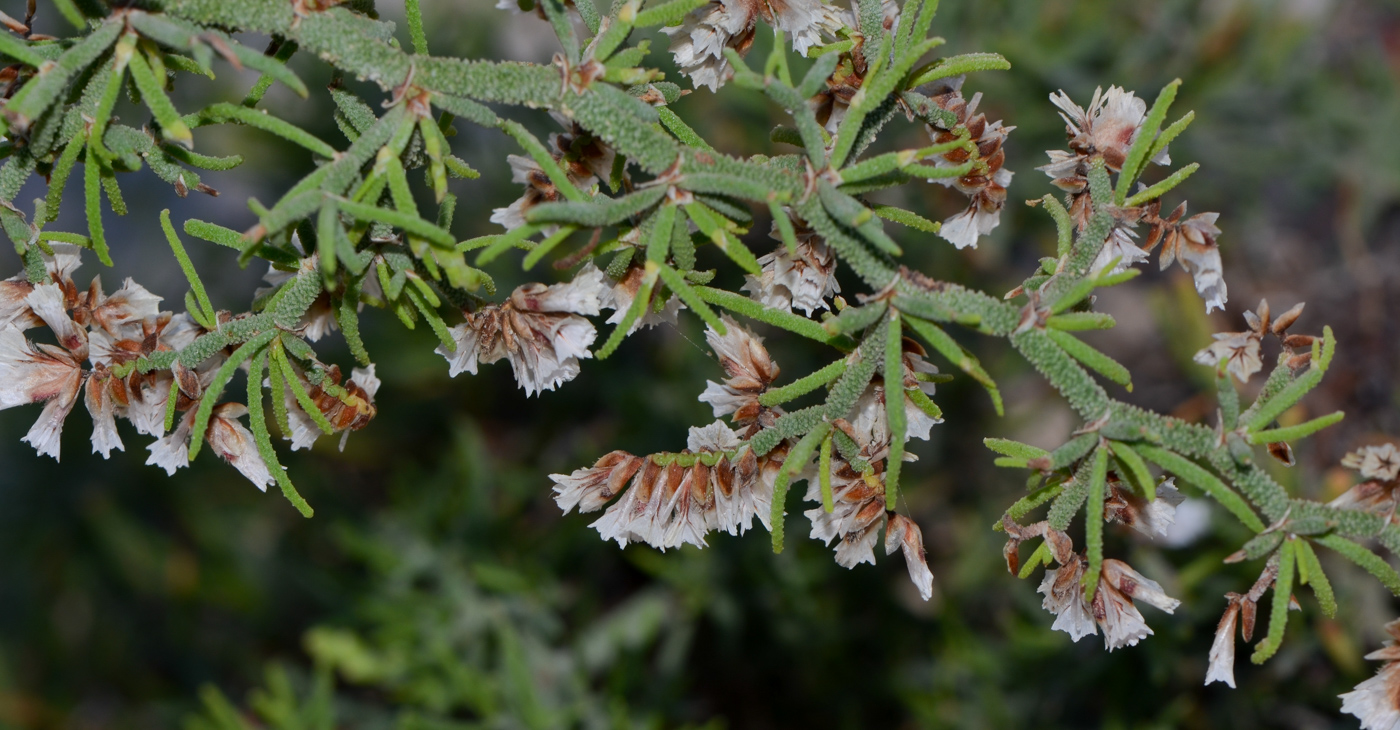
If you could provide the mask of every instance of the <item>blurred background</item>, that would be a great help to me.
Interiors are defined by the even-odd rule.
[[[721,372],[695,319],[641,333],[557,392],[526,399],[503,362],[453,381],[429,331],[406,331],[391,315],[367,312],[364,334],[384,380],[377,419],[338,453],[331,438],[285,459],[317,516],[309,521],[211,458],[167,479],[132,433],[109,462],[88,454],[86,415],[70,421],[60,466],[19,443],[38,408],[10,410],[0,424],[0,725],[31,728],[549,728],[1357,727],[1335,697],[1375,671],[1361,656],[1377,646],[1397,604],[1369,575],[1322,554],[1342,606],[1335,621],[1323,618],[1306,590],[1280,654],[1261,669],[1239,649],[1237,688],[1201,685],[1225,591],[1247,591],[1262,565],[1220,563],[1247,536],[1226,518],[1167,547],[1110,528],[1108,548],[1184,601],[1174,616],[1143,609],[1155,636],[1110,655],[1095,636],[1075,645],[1040,607],[1037,582],[1007,575],[992,524],[1024,487],[1023,474],[995,469],[980,439],[997,435],[1053,447],[1078,425],[1056,396],[1001,342],[966,339],[1002,385],[1009,411],[998,419],[981,389],[960,377],[935,396],[948,418],[929,443],[913,442],[906,508],[922,527],[936,581],[933,601],[920,601],[898,557],[848,571],[812,540],[795,500],[789,506],[787,551],[774,556],[764,531],[671,552],[601,543],[586,517],[558,514],[547,474],[575,470],[615,447],[642,453],[683,448],[687,428],[713,420],[696,396]],[[1054,191],[1035,167],[1063,143],[1063,126],[1046,96],[1061,88],[1083,104],[1097,85],[1123,85],[1151,101],[1165,82],[1185,80],[1172,117],[1195,109],[1197,122],[1170,150],[1176,164],[1199,160],[1203,169],[1165,200],[1219,213],[1230,307],[1209,318],[1181,270],[1148,274],[1099,298],[1121,325],[1090,340],[1132,369],[1137,390],[1115,396],[1189,418],[1215,418],[1208,370],[1189,361],[1213,331],[1242,329],[1241,313],[1266,296],[1276,312],[1308,301],[1298,332],[1337,331],[1338,357],[1326,381],[1287,420],[1346,409],[1348,419],[1298,447],[1298,466],[1276,472],[1293,493],[1326,500],[1352,484],[1336,463],[1347,450],[1400,434],[1400,92],[1400,4],[1378,0],[945,0],[932,31],[948,39],[945,52],[996,51],[1014,68],[967,79],[989,117],[1017,126],[1006,147],[1015,177],[1001,227],[974,252],[889,224],[917,269],[1000,293],[1012,288],[1055,246],[1049,216],[1019,203]],[[254,223],[246,199],[273,200],[311,165],[305,153],[248,129],[209,127],[195,133],[202,152],[247,157],[242,168],[205,177],[223,195],[182,199],[147,171],[121,179],[133,212],[106,220],[118,267],[101,272],[110,289],[130,274],[178,308],[185,286],[157,229],[160,208],[243,230]],[[433,53],[547,62],[556,44],[542,20],[493,10],[491,2],[424,1]],[[736,154],[792,152],[767,141],[770,128],[786,120],[758,94],[729,87],[691,94],[673,107],[719,149]],[[505,136],[459,123],[453,150],[483,172],[482,180],[456,181],[458,238],[495,233],[489,211],[517,197],[503,155],[514,148]],[[292,65],[316,92],[305,102],[277,86],[263,104],[340,146],[322,64],[298,55]],[[264,269],[237,270],[234,254],[187,239],[217,306],[242,311]],[[240,97],[254,79],[221,65],[219,81],[179,78],[180,109]],[[769,331],[771,352],[789,379],[828,362],[831,352]],[[965,204],[955,192],[918,184],[883,198],[940,220]],[[884,135],[886,148],[926,145],[922,129],[898,121]],[[38,30],[66,35],[71,30],[41,6]],[[493,270],[504,288],[526,281],[512,262]],[[551,129],[543,113],[510,110],[542,134]],[[761,254],[771,246],[761,214],[749,241]],[[322,357],[350,366],[343,344],[333,337]],[[653,62],[673,72],[663,36],[654,42]],[[81,231],[82,219],[68,209],[56,228]],[[732,266],[715,258],[722,284],[738,285]],[[402,20],[402,5],[384,0],[383,18]],[[6,246],[1,274],[21,268]],[[144,123],[143,109],[125,107],[127,123]],[[20,200],[43,195],[35,180]],[[767,51],[762,31],[751,61]]]

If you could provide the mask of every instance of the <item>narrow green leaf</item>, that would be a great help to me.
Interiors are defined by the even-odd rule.
[[[1262,664],[1274,655],[1280,647],[1287,623],[1289,606],[1292,594],[1295,566],[1295,554],[1294,547],[1298,538],[1284,540],[1279,552],[1279,572],[1274,584],[1268,633],[1264,640],[1258,643],[1250,661],[1256,664]]]
[[[939,79],[952,77],[976,71],[989,70],[1009,70],[1012,66],[1004,57],[994,53],[971,53],[941,59],[911,73],[908,81],[903,86],[911,89]]]
[[[900,224],[913,229],[928,233],[937,233],[941,227],[941,223],[929,220],[910,211],[887,205],[876,205],[871,208],[877,216]]]
[[[1335,618],[1337,607],[1335,596],[1331,585],[1310,543],[1306,540],[1298,540],[1295,545],[1299,572],[1302,583],[1310,585],[1324,615],[1328,618]]]
[[[58,159],[55,163],[50,177],[48,190],[45,200],[45,215],[43,220],[36,222],[41,223],[54,221],[58,218],[64,190],[67,181],[79,157],[86,148],[86,138],[85,131],[80,128],[69,141]]]
[[[1257,431],[1248,435],[1252,444],[1271,443],[1285,441],[1292,441],[1306,437],[1320,430],[1343,420],[1345,413],[1338,411],[1331,414],[1315,418],[1301,424],[1289,427]]]
[[[1149,111],[1138,127],[1137,136],[1121,168],[1114,199],[1117,204],[1123,204],[1134,181],[1136,181],[1149,159],[1148,153],[1154,146],[1158,132],[1174,99],[1182,80],[1176,79],[1163,88]]]
[[[772,545],[775,553],[781,553],[784,545],[784,529],[785,503],[790,482],[795,473],[804,467],[813,454],[831,431],[833,426],[827,422],[821,422],[797,442],[789,452],[775,480],[770,519],[772,527]]]
[[[986,389],[998,416],[1004,415],[1003,403],[998,387],[973,355],[967,351],[942,329],[931,322],[914,317],[906,317],[906,323],[946,359],[971,377]]]
[[[1065,331],[1077,331],[1110,329],[1116,326],[1116,321],[1110,314],[1097,312],[1072,312],[1051,316],[1046,323],[1047,327]]]
[[[102,219],[101,186],[101,174],[100,165],[91,145],[88,145],[84,165],[84,189],[89,235],[93,243],[93,249],[103,264],[109,266],[113,265],[106,241]]]
[[[994,452],[1002,455],[1026,459],[1033,459],[1048,456],[1049,452],[1034,446],[1013,440],[997,438],[985,438],[982,443]]]
[[[1125,202],[1125,207],[1137,207],[1160,197],[1174,188],[1199,169],[1200,165],[1193,162],[1178,170],[1165,179],[1129,197]]]
[[[179,239],[171,223],[169,209],[163,209],[160,215],[161,225],[176,259],[190,284],[191,288],[200,307],[207,320],[211,322],[215,321],[216,312],[206,292],[205,288],[186,251]]]
[[[1069,355],[1085,366],[1132,391],[1131,375],[1126,368],[1111,358],[1068,333],[1057,329],[1046,329],[1046,334]]]
[[[1339,535],[1331,534],[1312,538],[1314,542],[1329,548],[1341,554],[1379,579],[1384,586],[1397,596],[1400,596],[1400,575],[1384,559],[1362,546]]]
[[[315,512],[294,487],[285,469],[278,461],[268,428],[263,404],[262,373],[267,368],[274,384],[280,383],[280,376],[276,368],[268,368],[268,354],[264,351],[257,354],[247,380],[248,395],[247,400],[251,429],[259,453],[265,464],[276,480],[285,497],[303,517],[310,518]],[[284,402],[278,389],[274,387],[273,394],[274,409]],[[285,405],[282,405],[283,412],[278,416],[280,427],[289,432],[286,422]]]
[[[427,39],[424,31],[422,14],[419,0],[405,0],[406,13],[412,45],[415,55],[428,55]]]
[[[905,449],[907,422],[903,392],[903,356],[901,318],[897,310],[891,310],[886,331],[883,370],[885,386],[886,416],[891,440],[886,464],[885,481],[886,508],[893,511],[897,505],[899,480]]]
[[[140,92],[143,101],[155,117],[161,129],[162,136],[168,140],[188,148],[193,146],[192,134],[189,127],[181,117],[162,87],[164,83],[156,78],[143,53],[138,51],[131,56],[128,66],[132,78]]]
[[[286,355],[284,346],[280,340],[269,348],[273,365],[281,370],[283,378],[301,408],[312,420],[323,433],[330,435],[334,433],[335,429],[312,399],[306,389]]]
[[[843,358],[824,367],[785,386],[769,390],[759,396],[759,403],[764,406],[770,407],[786,403],[829,384],[844,374],[848,364],[847,360]]]
[[[1156,483],[1143,459],[1129,444],[1118,441],[1110,441],[1113,455],[1126,472],[1123,476],[1137,486],[1139,490],[1148,502],[1155,500],[1156,494]]]
[[[213,409],[224,389],[243,363],[262,351],[277,335],[276,330],[269,330],[247,341],[234,351],[217,370],[199,403],[190,437],[188,460],[192,462],[200,451],[205,439]],[[169,396],[171,400],[177,399],[173,391]]]
[[[830,433],[822,441],[819,453],[818,471],[819,485],[823,509],[826,513],[831,514],[834,510],[831,469],[832,465],[832,452],[833,438]]]
[[[229,103],[217,103],[199,111],[186,118],[189,123],[196,126],[234,123],[252,127],[275,135],[300,146],[319,156],[329,159],[336,159],[338,154],[335,148],[308,132],[263,110],[246,107]]]
[[[1307,371],[1292,381],[1275,395],[1261,405],[1257,402],[1249,409],[1253,414],[1244,425],[1247,432],[1256,432],[1261,431],[1285,411],[1292,407],[1319,383],[1325,373],[1335,349],[1335,340],[1329,327],[1324,327],[1324,336],[1321,344],[1314,342],[1312,363]]]
[[[1092,601],[1097,589],[1103,561],[1103,520],[1108,456],[1108,450],[1100,446],[1095,453],[1088,488],[1087,502],[1085,510],[1085,536],[1089,566],[1082,579],[1087,601]]]

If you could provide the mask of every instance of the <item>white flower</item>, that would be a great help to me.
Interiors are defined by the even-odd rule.
[[[214,407],[204,437],[215,453],[230,464],[260,489],[266,492],[266,486],[276,482],[259,453],[253,435],[237,420],[248,413],[246,406],[238,403],[224,403]],[[191,408],[179,420],[174,430],[148,446],[150,453],[146,463],[165,469],[169,476],[189,464],[189,446],[196,417],[196,409]]]
[[[1383,660],[1387,662],[1375,676],[1362,682],[1351,692],[1340,695],[1343,702],[1341,711],[1360,718],[1362,730],[1395,730],[1400,727],[1400,647],[1395,646],[1400,637],[1400,621],[1392,621],[1384,628],[1392,638],[1386,641],[1384,648],[1366,655],[1367,660]]]
[[[126,278],[122,288],[105,297],[101,296],[100,281],[94,278],[93,286],[97,295],[91,307],[89,316],[92,324],[115,336],[121,336],[127,334],[137,335],[140,331],[140,324],[146,320],[157,317],[159,313],[159,303],[163,298],[153,294],[132,279]],[[133,332],[127,325],[137,325]]]
[[[668,455],[664,464],[657,457],[639,458],[618,450],[602,457],[592,468],[580,469],[568,475],[552,474],[556,501],[566,513],[576,506],[582,512],[595,511],[619,494],[624,496],[607,508],[603,516],[591,524],[604,540],[616,540],[621,547],[633,542],[644,542],[663,550],[689,543],[704,548],[708,532],[717,529],[736,536],[750,529],[755,516],[767,526],[767,511],[771,509],[772,479],[749,448],[737,454],[728,453],[741,445],[737,435],[718,421],[706,427],[691,429],[689,449],[684,456]],[[782,446],[764,458],[772,462],[786,451]],[[623,483],[630,479],[631,483],[624,491]]]
[[[1243,332],[1239,333],[1213,333],[1214,342],[1196,353],[1192,359],[1199,364],[1215,367],[1221,360],[1227,360],[1227,371],[1241,382],[1247,382],[1252,375],[1260,371],[1263,365],[1260,352],[1260,337],[1254,332]]]
[[[145,464],[157,466],[165,470],[172,477],[177,470],[189,465],[188,446],[196,415],[196,409],[189,409],[177,422],[174,429],[146,447],[151,452]]]
[[[570,474],[551,474],[550,478],[554,483],[555,501],[566,515],[576,506],[581,514],[599,509],[623,490],[626,483],[642,467],[643,459],[619,450],[611,452],[598,460],[592,467],[576,470]]]
[[[606,290],[600,273],[594,268],[583,270],[571,283],[555,285],[529,284],[517,288],[505,303],[486,307],[466,315],[466,322],[450,329],[456,344],[455,353],[440,345],[436,351],[448,360],[452,377],[464,371],[476,374],[478,364],[508,359],[518,382],[528,395],[553,389],[575,377],[580,371],[579,359],[592,357],[588,349],[596,337],[595,327],[579,314],[598,315],[600,298]]]
[[[1183,220],[1187,207],[1183,202],[1165,219],[1157,217],[1156,210],[1160,201],[1154,201],[1142,218],[1154,226],[1144,250],[1151,251],[1161,242],[1160,268],[1165,269],[1174,261],[1179,260],[1183,268],[1192,275],[1197,292],[1206,301],[1207,313],[1216,308],[1222,309],[1228,298],[1227,288],[1223,278],[1223,268],[1217,241],[1221,231],[1215,224],[1219,214],[1212,212],[1199,214]]]
[[[885,542],[886,554],[891,555],[897,550],[902,550],[911,580],[919,591],[924,601],[931,599],[933,575],[928,566],[921,531],[917,524],[903,515],[895,514],[888,518]]]
[[[1231,599],[1219,623],[1209,654],[1209,667],[1204,684],[1208,685],[1214,682],[1223,682],[1232,688],[1236,687],[1234,678],[1235,638],[1240,606],[1238,600]]]
[[[124,450],[124,446],[117,431],[115,421],[117,405],[113,397],[112,389],[114,385],[122,386],[105,366],[98,365],[87,380],[85,391],[85,402],[94,424],[92,437],[93,453],[101,453],[106,460],[113,449]]]
[[[1341,462],[1342,466],[1359,471],[1363,479],[1373,479],[1388,482],[1396,481],[1400,476],[1400,451],[1392,442],[1376,446],[1367,446],[1346,455]]]
[[[731,414],[735,423],[752,422],[764,412],[757,399],[779,376],[780,370],[763,345],[763,339],[739,324],[727,315],[721,315],[727,333],[721,336],[713,328],[707,327],[706,338],[728,376],[723,383],[708,381],[705,391],[699,396],[699,400],[710,404],[716,418]]]
[[[644,266],[632,265],[626,272],[623,277],[610,287],[605,286],[599,298],[600,308],[614,310],[613,314],[604,323],[617,325],[621,323],[639,292],[645,276]],[[662,306],[661,311],[656,311],[650,306],[646,306],[643,315],[635,320],[627,334],[631,335],[643,327],[653,327],[663,323],[678,324],[678,312],[686,307],[674,294]],[[590,262],[581,272],[593,266]]]
[[[217,455],[229,463],[263,492],[268,485],[274,484],[275,480],[259,453],[253,436],[238,419],[249,413],[245,405],[237,403],[224,403],[213,408],[206,436],[207,442]]]
[[[967,208],[943,221],[938,232],[939,236],[952,243],[959,249],[971,247],[975,248],[980,237],[988,234],[999,225],[1000,213],[1005,204],[1006,188],[1011,182],[1013,173],[1003,168],[997,170],[991,177],[991,183],[971,196],[971,199]]]
[[[850,569],[861,563],[875,564],[874,545],[886,517],[884,484],[882,475],[857,473],[844,459],[832,459],[832,491],[833,511],[828,513],[821,505],[804,513],[812,523],[811,537],[829,544],[834,539],[837,543],[835,558],[839,565]],[[809,485],[804,499],[821,502],[820,483],[816,475],[803,473]]]
[[[790,311],[801,308],[809,317],[817,310],[831,308],[826,300],[840,292],[840,287],[834,275],[836,263],[835,254],[813,231],[800,221],[794,221],[798,241],[795,254],[789,252],[786,246],[781,246],[757,260],[763,270],[760,276],[747,275],[743,290],[751,293],[754,298],[767,306]],[[776,221],[771,237],[778,238]]]
[[[1124,646],[1136,645],[1140,640],[1153,633],[1133,603],[1137,599],[1171,614],[1180,602],[1166,595],[1159,584],[1142,576],[1121,560],[1107,559],[1103,561],[1099,583],[1092,602],[1086,600],[1082,577],[1089,564],[1076,554],[1070,559],[1070,565],[1047,571],[1039,591],[1046,596],[1042,606],[1057,616],[1052,629],[1067,631],[1074,641],[1096,632],[1096,626],[1103,629],[1106,647],[1111,651]]]
[[[1096,276],[1103,272],[1114,260],[1118,261],[1110,273],[1119,273],[1139,263],[1147,261],[1150,257],[1148,252],[1142,250],[1132,240],[1135,235],[1130,229],[1115,227],[1112,231],[1107,241],[1091,266],[1091,274]]]
[[[1100,154],[1111,171],[1119,171],[1126,160],[1127,154],[1138,135],[1147,110],[1145,101],[1119,87],[1113,86],[1105,93],[1101,88],[1096,89],[1087,109],[1079,107],[1062,90],[1050,95],[1050,101],[1061,110],[1061,116],[1065,121],[1075,164],[1070,166],[1067,159],[1071,154],[1060,151],[1050,153],[1052,163],[1040,169],[1055,179],[1071,174],[1082,158]],[[1169,164],[1169,157],[1165,148],[1152,161],[1158,164]]]
[[[80,357],[62,348],[49,345],[33,345],[15,326],[0,327],[0,410],[16,406],[46,401],[45,407],[31,429],[22,440],[32,445],[40,454],[60,458],[60,439],[63,423],[77,400],[83,379]]]
[[[729,452],[737,450],[743,443],[736,433],[722,422],[717,420],[704,427],[690,427],[688,436],[687,449],[692,452]]]
[[[771,25],[792,37],[794,50],[805,55],[808,48],[819,43],[823,35],[830,36],[846,22],[836,10],[825,5],[819,0],[715,0],[689,14],[680,25],[661,29],[673,39],[669,49],[683,74],[690,77],[695,87],[707,86],[714,92],[729,78],[730,69],[723,52],[726,47],[733,48],[743,55],[752,43],[757,20],[761,17]]]
[[[80,361],[87,357],[87,331],[75,322],[69,314],[63,287],[58,284],[39,284],[26,296],[26,301],[35,315],[41,319],[52,331],[59,343]]]
[[[1111,491],[1105,502],[1105,519],[1122,523],[1149,537],[1168,537],[1176,519],[1176,508],[1185,498],[1174,485],[1174,477],[1169,477],[1156,487],[1155,499],[1150,502],[1133,492],[1122,487],[1120,482],[1110,482]]]

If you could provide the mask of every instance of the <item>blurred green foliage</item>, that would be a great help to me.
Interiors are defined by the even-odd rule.
[[[1034,586],[1006,575],[991,523],[1022,486],[979,446],[982,436],[1055,439],[1069,422],[1052,395],[999,351],[968,341],[1003,383],[1011,411],[997,420],[974,384],[946,385],[939,399],[949,417],[909,471],[905,500],[924,533],[936,577],[934,601],[919,602],[897,560],[846,572],[817,544],[797,540],[776,556],[762,533],[668,553],[602,543],[578,515],[559,516],[545,475],[572,469],[615,447],[643,453],[677,447],[687,427],[710,420],[695,396],[718,371],[694,322],[636,338],[605,364],[593,362],[559,393],[527,401],[502,366],[452,382],[428,335],[370,321],[365,336],[386,380],[379,417],[340,454],[327,444],[290,462],[318,516],[302,521],[283,500],[258,493],[222,465],[203,462],[169,480],[134,451],[105,463],[85,455],[83,428],[71,428],[68,464],[41,461],[19,442],[24,418],[0,420],[0,724],[44,728],[201,728],[828,727],[1355,727],[1334,698],[1371,672],[1362,660],[1395,606],[1370,579],[1324,555],[1343,610],[1335,622],[1322,618],[1309,598],[1278,658],[1263,670],[1239,662],[1239,689],[1200,686],[1222,594],[1253,582],[1250,566],[1219,570],[1241,535],[1216,535],[1186,551],[1160,550],[1111,530],[1108,545],[1185,602],[1175,616],[1149,615],[1156,636],[1119,653],[1051,631]],[[1183,189],[1195,211],[1220,210],[1232,319],[1205,322],[1176,296],[1181,280],[1152,273],[1105,303],[1123,325],[1091,342],[1134,370],[1137,403],[1194,417],[1213,406],[1188,355],[1264,295],[1279,308],[1307,299],[1310,330],[1331,323],[1341,343],[1337,366],[1304,415],[1348,409],[1347,422],[1309,444],[1284,483],[1307,496],[1326,497],[1338,484],[1324,467],[1374,432],[1400,433],[1400,322],[1400,140],[1400,10],[1382,0],[946,1],[934,26],[952,52],[999,51],[1014,63],[1011,72],[974,75],[966,89],[985,92],[983,109],[1017,127],[1008,144],[1013,200],[1040,197],[1050,185],[1032,169],[1063,132],[1045,96],[1061,87],[1077,99],[1108,83],[1145,92],[1182,77],[1178,108],[1196,110],[1197,122],[1173,150],[1204,167]],[[1053,247],[1054,230],[1043,214],[1011,204],[998,232],[975,253],[900,229],[920,268],[998,291]],[[485,3],[428,2],[425,8],[434,52],[547,60],[553,39],[535,17],[509,17]],[[781,115],[757,94],[732,88],[689,95],[674,108],[722,150],[760,152]],[[237,227],[247,216],[226,201],[275,196],[303,159],[264,137],[210,132],[212,153],[265,144],[243,169],[208,176],[228,196],[189,213]],[[514,198],[497,133],[471,129],[453,140],[454,150],[485,173],[481,181],[459,181],[458,236],[489,234],[488,210]],[[150,270],[135,242],[160,242],[152,214],[111,223],[120,266]],[[941,219],[963,203],[932,185],[892,202]],[[770,339],[776,361],[794,373],[819,364],[820,353],[784,338]],[[294,121],[336,140],[324,92],[296,110]],[[253,275],[214,283],[213,297],[245,297]],[[130,194],[136,211],[164,208],[163,186]],[[330,79],[313,58],[293,61],[313,89]],[[222,252],[193,251],[197,262],[229,264]],[[793,513],[787,529],[806,534],[805,518]],[[230,95],[251,82],[227,73]]]

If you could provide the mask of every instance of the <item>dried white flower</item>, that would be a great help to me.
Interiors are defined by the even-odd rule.
[[[1392,442],[1376,446],[1367,446],[1346,455],[1341,462],[1344,467],[1356,470],[1366,479],[1372,479],[1388,482],[1393,482],[1400,478],[1400,451]]]
[[[891,555],[897,550],[902,550],[911,580],[919,591],[922,598],[926,601],[932,597],[932,587],[933,575],[928,566],[921,531],[917,524],[903,515],[893,514],[888,518],[885,542],[886,554]]]
[[[1339,696],[1343,701],[1341,711],[1360,718],[1362,730],[1395,730],[1400,727],[1400,646],[1396,646],[1400,638],[1400,621],[1392,621],[1385,626],[1385,630],[1393,638],[1386,640],[1384,648],[1366,655],[1367,660],[1382,660],[1387,662],[1373,677],[1362,682],[1352,691]]]
[[[22,440],[32,445],[40,454],[60,458],[60,437],[64,421],[76,402],[83,382],[81,358],[65,349],[49,345],[30,343],[18,329],[12,326],[0,327],[0,410],[20,405],[47,402],[38,419]]]
[[[1105,519],[1122,523],[1149,537],[1167,537],[1175,523],[1176,508],[1185,498],[1174,485],[1174,477],[1169,477],[1156,487],[1155,499],[1150,502],[1132,491],[1124,488],[1119,481],[1110,482],[1110,492],[1105,501]]]
[[[1240,333],[1214,333],[1215,342],[1195,354],[1194,361],[1200,364],[1214,367],[1222,360],[1227,360],[1227,371],[1242,382],[1247,382],[1252,375],[1260,371],[1263,367],[1260,351],[1260,337],[1251,331]]]
[[[727,315],[722,315],[727,334],[721,336],[713,328],[707,327],[706,338],[728,376],[723,383],[708,381],[705,391],[699,396],[699,400],[710,404],[716,418],[731,414],[735,423],[747,423],[755,421],[764,411],[757,398],[779,377],[780,370],[763,345],[763,339],[739,324]]]
[[[1096,626],[1103,629],[1106,647],[1111,651],[1126,646],[1132,646],[1153,633],[1134,604],[1134,600],[1144,601],[1170,614],[1181,602],[1166,595],[1159,584],[1142,576],[1121,560],[1107,559],[1103,561],[1099,583],[1092,602],[1086,600],[1082,577],[1089,564],[1081,556],[1073,555],[1069,564],[1047,572],[1039,591],[1046,596],[1042,606],[1057,616],[1053,629],[1066,631],[1074,641],[1096,632]]]
[[[835,253],[818,235],[799,220],[793,220],[797,243],[795,254],[782,245],[757,260],[763,270],[760,276],[747,275],[742,289],[767,306],[789,311],[801,309],[810,317],[817,310],[830,308],[827,300],[840,292],[840,287],[834,275],[836,264]],[[770,237],[779,238],[775,221],[774,230]]]
[[[757,21],[760,17],[776,29],[783,31],[791,37],[794,50],[805,55],[808,48],[821,42],[823,34],[830,37],[836,29],[848,24],[838,11],[817,0],[715,0],[689,14],[680,25],[661,29],[673,39],[669,49],[683,74],[690,77],[695,87],[707,86],[714,92],[727,80],[731,72],[723,52],[727,46],[744,55],[752,43]]]
[[[1075,104],[1063,90],[1050,94],[1050,101],[1061,110],[1061,117],[1066,122],[1071,152],[1049,151],[1052,163],[1037,169],[1044,171],[1050,178],[1062,178],[1083,173],[1078,167],[1089,158],[1101,154],[1109,170],[1120,171],[1128,153],[1140,132],[1147,108],[1144,100],[1117,86],[1111,86],[1105,94],[1101,87],[1096,89],[1087,109]],[[1152,161],[1163,165],[1171,163],[1165,147]]]
[[[620,450],[604,455],[592,467],[576,470],[570,474],[551,474],[550,479],[555,482],[554,490],[556,502],[566,515],[576,506],[581,514],[601,509],[606,503],[623,490],[626,483],[642,465],[643,459]]]
[[[249,413],[245,405],[237,403],[223,403],[213,409],[206,435],[207,442],[217,455],[229,463],[263,492],[268,485],[274,484],[275,480],[259,453],[253,436],[238,419]]]
[[[1232,688],[1236,687],[1234,677],[1235,639],[1240,607],[1238,600],[1231,599],[1217,627],[1216,633],[1208,656],[1209,667],[1204,684],[1208,685],[1214,682],[1223,682]]]
[[[528,395],[550,390],[574,378],[580,371],[579,360],[593,356],[588,349],[596,337],[596,328],[580,314],[595,315],[599,313],[599,301],[605,290],[602,274],[594,268],[580,272],[570,283],[553,285],[527,284],[517,288],[506,302],[466,314],[466,322],[450,329],[457,348],[454,353],[439,345],[436,351],[448,360],[452,377],[462,372],[477,373],[478,364],[508,359],[518,382]]]
[[[1197,292],[1206,302],[1207,313],[1216,308],[1223,309],[1228,297],[1227,287],[1223,279],[1223,268],[1216,238],[1222,233],[1215,223],[1219,214],[1212,212],[1199,214],[1183,220],[1188,205],[1183,202],[1166,218],[1158,217],[1160,198],[1147,207],[1141,219],[1153,226],[1143,250],[1150,252],[1161,243],[1160,268],[1165,269],[1174,261],[1179,261],[1184,269],[1192,275]]]

